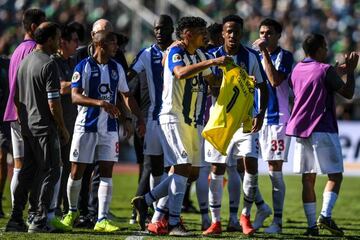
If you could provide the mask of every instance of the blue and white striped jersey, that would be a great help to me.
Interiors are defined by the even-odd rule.
[[[268,81],[267,83],[269,95],[268,108],[267,108],[264,120],[264,124],[269,125],[282,125],[286,124],[290,116],[289,96],[290,92],[290,88],[288,80],[288,76],[290,75],[294,61],[292,53],[283,49],[279,47],[273,52],[269,55],[274,66],[277,71],[283,73],[287,77],[280,85],[276,87],[272,87]],[[263,66],[265,67],[263,58],[261,54],[259,54],[262,61]]]
[[[129,92],[125,74],[122,66],[113,60],[109,60],[108,64],[98,64],[92,57],[88,57],[80,62],[75,68],[71,85],[72,88],[79,88],[83,89],[83,95],[91,98],[104,100],[115,105],[118,92]],[[116,119],[111,118],[109,114],[99,107],[94,107],[82,106],[78,105],[78,113],[75,124],[74,132],[108,132],[117,131],[118,128]]]
[[[177,79],[175,76],[173,71],[176,66],[185,66],[198,63],[207,59],[206,54],[198,48],[192,56],[185,50],[179,47],[172,47],[165,62],[164,73],[164,86],[162,98],[163,102],[159,117],[160,123],[179,122],[187,124],[191,126],[203,125],[205,105],[207,91],[207,87],[203,77],[211,74],[210,68],[207,69],[187,79]]]
[[[157,121],[161,106],[162,102],[163,80],[163,73],[164,69],[162,65],[163,52],[161,50],[155,43],[151,47],[141,50],[130,67],[136,72],[139,73],[145,71],[146,75],[149,94],[150,99],[151,103],[149,108],[147,117]]]

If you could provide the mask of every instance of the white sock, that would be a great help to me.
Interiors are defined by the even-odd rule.
[[[145,199],[148,206],[149,206],[154,202],[168,195],[168,188],[173,176],[174,175],[170,174],[152,190],[146,194],[145,195]]]
[[[311,202],[309,203],[303,203],[304,211],[307,219],[308,227],[311,228],[315,226],[316,226],[316,202]]]
[[[251,211],[251,208],[256,196],[258,189],[257,191],[258,185],[257,187],[258,178],[258,174],[250,174],[246,172],[245,173],[243,182],[244,200],[244,207],[242,211],[242,214],[246,215],[244,216],[249,216]]]
[[[232,222],[237,222],[238,220],[238,212],[240,200],[241,190],[241,181],[240,176],[237,171],[237,166],[229,166],[227,167],[228,181],[229,203],[229,211],[230,215],[229,217]]]
[[[72,176],[70,174],[68,179],[67,186],[67,193],[69,205],[69,210],[72,211],[77,211],[78,199],[81,187],[82,179],[76,180],[74,180],[70,177]]]
[[[18,183],[18,176],[21,169],[19,168],[13,168],[13,174],[10,185],[11,197],[12,202],[12,206],[15,204],[13,204],[14,202],[14,194],[16,187]]]
[[[162,181],[163,177],[163,175],[157,176],[153,176],[153,174],[150,174],[149,182],[150,188],[150,190],[152,190]],[[156,209],[156,206],[158,201],[155,201],[153,204],[154,209]],[[165,175],[164,180],[166,177]]]
[[[223,183],[224,175],[216,175],[213,173],[209,174],[211,175],[209,187],[209,203],[212,220],[212,223],[220,222],[221,218],[220,217],[221,209],[221,205],[223,190]]]
[[[177,174],[173,174],[173,177],[171,183],[170,181],[169,190],[169,225],[173,225],[171,226],[177,225],[180,221],[180,215],[183,202],[183,199],[185,194],[187,181],[188,178]]]
[[[209,213],[209,188],[208,177],[211,170],[211,166],[204,166],[206,167],[201,167],[199,172],[199,176],[196,182],[196,192],[199,205],[200,212],[201,214],[202,222],[210,222]]]
[[[50,205],[50,210],[54,210],[56,208],[57,204],[58,197],[60,188],[61,178],[63,167],[60,167],[60,176],[57,182],[54,187],[53,197]]]
[[[100,177],[100,182],[98,190],[98,221],[100,221],[105,218],[107,218],[107,216],[109,209],[112,197],[112,178],[110,178]]]
[[[280,171],[269,171],[270,178],[272,182],[272,196],[273,200],[274,218],[274,223],[281,224],[282,224],[282,217],[285,194],[286,189],[285,184],[283,178],[283,173]]]
[[[331,217],[332,213],[332,210],[334,206],[338,196],[335,192],[324,192],[323,195],[323,202],[322,206],[321,215],[325,217]]]
[[[151,222],[154,223],[162,220],[163,217],[169,212],[168,207],[168,196],[165,196],[159,200],[155,209],[155,211],[152,218]]]

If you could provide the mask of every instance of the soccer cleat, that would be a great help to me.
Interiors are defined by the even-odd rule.
[[[308,236],[319,236],[319,230],[317,226],[313,226],[315,227],[307,228],[307,229],[303,234],[303,235]]]
[[[210,227],[205,231],[201,234],[205,236],[218,235],[222,233],[221,224],[221,222],[214,222],[216,223],[212,223]]]
[[[12,219],[10,219],[7,224],[5,228],[5,232],[27,232],[27,226],[24,222],[23,219],[16,220]]]
[[[146,203],[144,196],[135,196],[131,201],[131,203],[135,209],[137,214],[137,221],[143,231],[145,230],[146,226],[146,221],[148,214],[147,215],[148,206]]]
[[[105,218],[98,222],[96,223],[94,227],[94,231],[99,232],[105,232],[109,233],[114,232],[119,230],[119,227],[116,226],[111,223],[111,221]]]
[[[93,229],[97,221],[97,216],[94,216],[90,214],[86,215],[80,215],[75,221],[73,225],[73,227],[78,228]]]
[[[272,214],[272,211],[270,207],[265,203],[264,202],[264,206],[263,206],[259,209],[257,209],[254,222],[253,225],[252,225],[255,230],[257,230],[262,227],[265,220],[267,218]]]
[[[69,209],[69,211],[64,217],[62,221],[61,220],[62,224],[63,224],[71,228],[72,228],[75,221],[79,216],[79,211],[70,211]]]
[[[329,230],[333,235],[341,237],[342,236],[344,236],[344,234],[343,230],[339,228],[336,224],[331,218],[332,217],[325,217],[321,215],[320,215],[317,221],[317,225],[319,228],[323,228]]]
[[[271,234],[277,234],[282,233],[282,226],[283,225],[279,224],[273,222],[271,225],[264,230],[264,233]]]
[[[161,219],[161,220],[154,223],[149,223],[147,227],[148,231],[153,234],[156,235],[163,235],[168,234],[168,221],[164,218]]]
[[[168,225],[169,235],[170,236],[187,237],[192,236],[192,234],[186,230],[183,224],[182,223],[178,223],[178,224],[174,226]]]
[[[68,232],[72,230],[72,227],[70,227],[64,224],[56,217],[49,220],[48,221],[49,227],[54,229],[55,231],[57,230],[59,232]]]
[[[240,222],[242,229],[243,234],[247,235],[251,235],[256,231],[253,227],[250,220],[250,215],[248,216],[243,215],[245,214],[241,214],[240,221]]]
[[[229,220],[227,227],[227,232],[242,232],[242,226],[241,228],[240,224],[238,220],[235,221]]]

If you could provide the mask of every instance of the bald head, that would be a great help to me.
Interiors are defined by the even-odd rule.
[[[117,37],[115,33],[102,30],[99,31],[94,33],[93,38],[93,42],[95,46],[102,46],[111,41],[116,41],[117,39]]]
[[[93,39],[96,32],[103,31],[109,32],[113,31],[113,28],[112,23],[105,19],[99,19],[93,25],[92,31],[91,33]]]

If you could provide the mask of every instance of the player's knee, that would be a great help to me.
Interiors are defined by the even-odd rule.
[[[161,176],[163,174],[164,170],[164,164],[162,158],[158,158],[156,155],[156,158],[152,157],[151,158],[151,167],[152,175],[155,176]]]
[[[328,174],[328,178],[330,181],[334,181],[335,183],[340,184],[342,182],[343,178],[343,177],[342,173],[335,173],[333,174]]]
[[[302,182],[303,186],[307,186],[309,187],[314,186],[316,178],[316,174],[303,174],[302,177]]]

